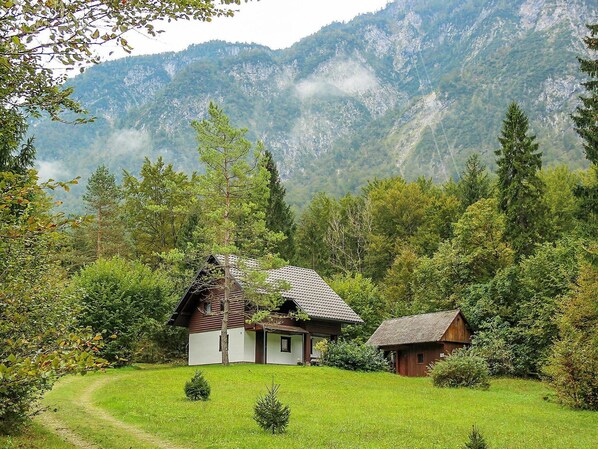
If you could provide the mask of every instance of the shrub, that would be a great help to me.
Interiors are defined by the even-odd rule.
[[[290,419],[290,409],[288,405],[283,405],[277,396],[280,385],[272,383],[272,387],[267,389],[267,393],[257,399],[254,409],[254,419],[262,429],[271,432],[272,434],[281,433],[285,431]]]
[[[483,358],[471,354],[465,350],[456,350],[442,361],[435,363],[430,367],[429,374],[432,378],[434,385],[438,387],[465,387],[485,389],[489,387],[489,373],[488,366]]]
[[[598,289],[598,268],[588,265],[583,268],[576,288],[569,296],[565,298],[561,306],[561,313],[557,320],[559,331],[559,338],[553,346],[552,353],[545,371],[549,376],[560,402],[573,408],[593,410],[598,410],[598,340]]]
[[[185,384],[185,393],[188,399],[195,401],[201,400],[204,401],[208,400],[211,392],[211,388],[206,380],[203,375],[201,371],[196,371],[192,379]]]
[[[350,342],[338,341],[340,342],[332,342],[328,344],[326,352],[322,355],[322,361],[324,365],[355,371],[388,371],[388,362],[384,357],[382,352],[372,346]]]
[[[469,436],[468,442],[463,446],[463,449],[488,449],[488,446],[483,437],[475,426],[474,426]]]
[[[78,317],[81,325],[91,327],[93,331],[100,333],[106,342],[101,354],[105,358],[117,364],[127,364],[134,358],[138,343],[158,323],[163,323],[172,309],[172,284],[164,274],[159,271],[154,271],[141,263],[116,257],[111,259],[100,259],[82,269],[73,279],[73,287],[80,296],[81,310]],[[118,338],[109,338],[114,334]]]

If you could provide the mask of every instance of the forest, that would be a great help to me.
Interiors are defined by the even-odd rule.
[[[271,154],[258,142],[248,142],[245,129],[234,128],[223,110],[212,103],[207,118],[193,122],[201,162],[210,169],[189,175],[177,170],[166,159],[145,160],[137,175],[124,171],[121,183],[106,166],[99,165],[85,186],[86,217],[66,216],[56,211],[54,191],[67,190],[78,180],[41,182],[32,166],[35,152],[21,121],[15,118],[13,138],[2,142],[0,164],[0,432],[8,433],[35,411],[35,401],[61,376],[140,361],[161,363],[184,357],[186,334],[164,324],[180,296],[208,254],[219,252],[249,256],[277,255],[291,264],[315,269],[364,320],[366,324],[345,327],[343,339],[363,344],[383,319],[459,307],[476,333],[470,351],[485,359],[493,375],[541,378],[553,384],[558,399],[574,408],[598,409],[598,310],[597,306],[598,276],[598,60],[581,60],[581,70],[589,79],[582,102],[570,115],[591,168],[573,171],[566,166],[542,167],[542,150],[531,131],[525,111],[514,101],[506,110],[500,135],[496,136],[496,173],[491,173],[474,152],[457,178],[440,185],[424,177],[411,182],[399,177],[371,179],[361,192],[337,198],[319,192],[299,214],[285,202],[285,190]],[[228,179],[217,150],[230,145],[235,152],[233,207],[222,202],[222,187]],[[592,25],[586,43],[594,51],[598,49],[598,25]]]

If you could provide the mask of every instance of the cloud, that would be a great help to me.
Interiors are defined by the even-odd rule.
[[[122,155],[131,154],[148,153],[151,147],[151,139],[150,134],[146,130],[128,129],[120,129],[112,132],[112,133],[108,138],[105,145],[110,155]]]
[[[356,96],[378,88],[379,86],[378,81],[374,73],[368,68],[356,61],[352,60],[333,60],[321,67],[317,73],[300,82],[295,85],[297,96],[302,99],[307,99],[316,96],[320,97],[327,96]]]
[[[38,172],[38,176],[41,181],[46,181],[50,179],[58,179],[63,180],[69,177],[69,172],[61,161],[53,161],[37,160],[36,163],[36,168]]]

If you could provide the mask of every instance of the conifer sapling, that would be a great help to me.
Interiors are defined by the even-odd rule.
[[[277,394],[280,386],[272,382],[272,387],[267,387],[268,393],[258,398],[254,407],[254,419],[262,429],[270,432],[273,434],[285,432],[287,426],[289,422],[290,414],[290,409],[288,405],[284,405],[278,398]]]

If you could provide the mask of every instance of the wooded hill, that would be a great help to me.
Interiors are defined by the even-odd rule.
[[[482,160],[495,170],[493,153],[503,114],[511,100],[517,99],[530,118],[531,129],[538,135],[545,165],[564,163],[575,169],[586,164],[568,116],[578,99],[580,78],[576,57],[588,53],[581,39],[586,33],[584,23],[591,23],[596,14],[593,0],[573,0],[565,3],[539,0],[485,2],[419,0],[394,2],[378,13],[363,15],[345,24],[333,24],[287,49],[275,51],[262,46],[216,42],[193,46],[182,52],[125,58],[93,67],[71,81],[76,96],[97,120],[92,124],[76,127],[46,121],[36,122],[30,131],[36,136],[41,175],[86,178],[102,162],[120,177],[121,169],[138,170],[145,156],[154,159],[161,154],[178,169],[199,169],[191,120],[203,118],[210,99],[221,105],[235,124],[249,128],[251,137],[262,139],[277,161],[292,204],[303,206],[317,190],[337,195],[358,190],[368,179],[400,175],[411,181],[421,174],[443,182],[456,175],[471,152],[481,152]],[[66,206],[76,208],[71,198]],[[83,192],[75,188],[75,197]]]

